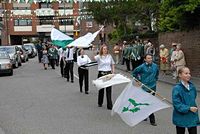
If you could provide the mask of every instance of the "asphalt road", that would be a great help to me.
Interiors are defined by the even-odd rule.
[[[21,67],[14,70],[14,76],[0,76],[0,126],[4,134],[175,134],[175,128],[171,121],[172,108],[159,111],[155,114],[158,126],[155,127],[144,121],[134,127],[130,127],[123,122],[118,115],[111,116],[111,111],[106,109],[106,102],[101,109],[97,105],[97,90],[92,84],[92,80],[96,79],[97,75],[97,66],[90,68],[90,86],[89,95],[79,92],[78,80],[76,76],[74,83],[68,82],[60,76],[59,69],[53,70],[50,68],[47,70],[43,70],[42,65],[38,63],[37,58],[35,58],[26,63]],[[170,100],[172,86],[164,83],[158,83],[158,92]],[[127,84],[121,84],[123,85],[113,86],[113,103]],[[75,64],[74,71],[77,77],[77,67]],[[198,101],[200,105],[200,95],[198,95]],[[120,73],[125,73],[118,70],[116,71]],[[200,128],[198,128],[198,132],[200,132]]]

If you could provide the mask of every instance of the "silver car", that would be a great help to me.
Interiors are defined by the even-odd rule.
[[[23,65],[21,64],[22,62],[21,61],[20,54],[16,46],[0,46],[0,51],[3,51],[8,53],[10,57],[12,63],[15,68],[19,68],[17,67]]]
[[[9,56],[7,52],[0,51],[0,74],[7,74],[11,76],[13,75],[13,70],[11,61]]]

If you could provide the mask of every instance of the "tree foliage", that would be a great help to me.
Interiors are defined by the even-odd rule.
[[[118,35],[118,37],[121,37],[125,35],[131,34],[135,28],[135,23],[138,22],[141,24],[151,27],[151,21],[152,13],[155,17],[156,16],[158,12],[158,4],[157,0],[127,0],[129,1],[117,0],[119,1],[100,2],[96,2],[88,3],[88,11],[91,12],[97,22],[97,23],[105,25],[108,24],[113,24],[117,27],[114,33],[113,32],[114,36]]]
[[[159,23],[159,27],[160,31],[169,31],[182,30],[186,30],[199,26],[200,22],[200,0],[163,0],[161,4],[160,11]]]

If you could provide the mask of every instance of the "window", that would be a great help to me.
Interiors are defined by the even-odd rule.
[[[59,25],[73,25],[73,19],[72,19],[62,18],[64,19],[59,19]]]
[[[32,20],[28,19],[15,19],[14,21],[14,25],[17,26],[32,26]]]
[[[25,10],[30,9],[31,5],[30,3],[24,3],[26,2],[22,3],[18,4],[20,3],[13,3],[13,9],[16,10]]]
[[[93,25],[92,21],[87,21],[86,23],[86,27],[89,28],[93,27]]]
[[[14,10],[26,10],[30,9],[30,7],[13,7]]]
[[[48,15],[48,17],[46,16],[44,17],[39,17],[40,23],[40,25],[52,25],[53,23],[53,17],[49,17]]]
[[[59,5],[59,9],[72,9],[73,8],[73,4],[71,3],[60,3]]]
[[[51,8],[51,3],[44,2],[40,2],[42,3],[38,3],[40,4],[39,7],[40,8]]]

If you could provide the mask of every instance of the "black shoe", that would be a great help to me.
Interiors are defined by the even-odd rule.
[[[98,105],[98,107],[102,107],[102,105]]]
[[[74,83],[74,81],[71,81],[71,83]]]
[[[82,90],[79,91],[82,93]]]
[[[85,93],[85,94],[89,94],[87,90]]]
[[[153,126],[157,126],[158,125],[154,122],[155,123],[149,123]]]
[[[107,108],[108,110],[112,110],[112,108]]]
[[[147,121],[147,118],[143,120],[143,121]]]
[[[69,82],[69,79],[67,79],[67,82]]]

